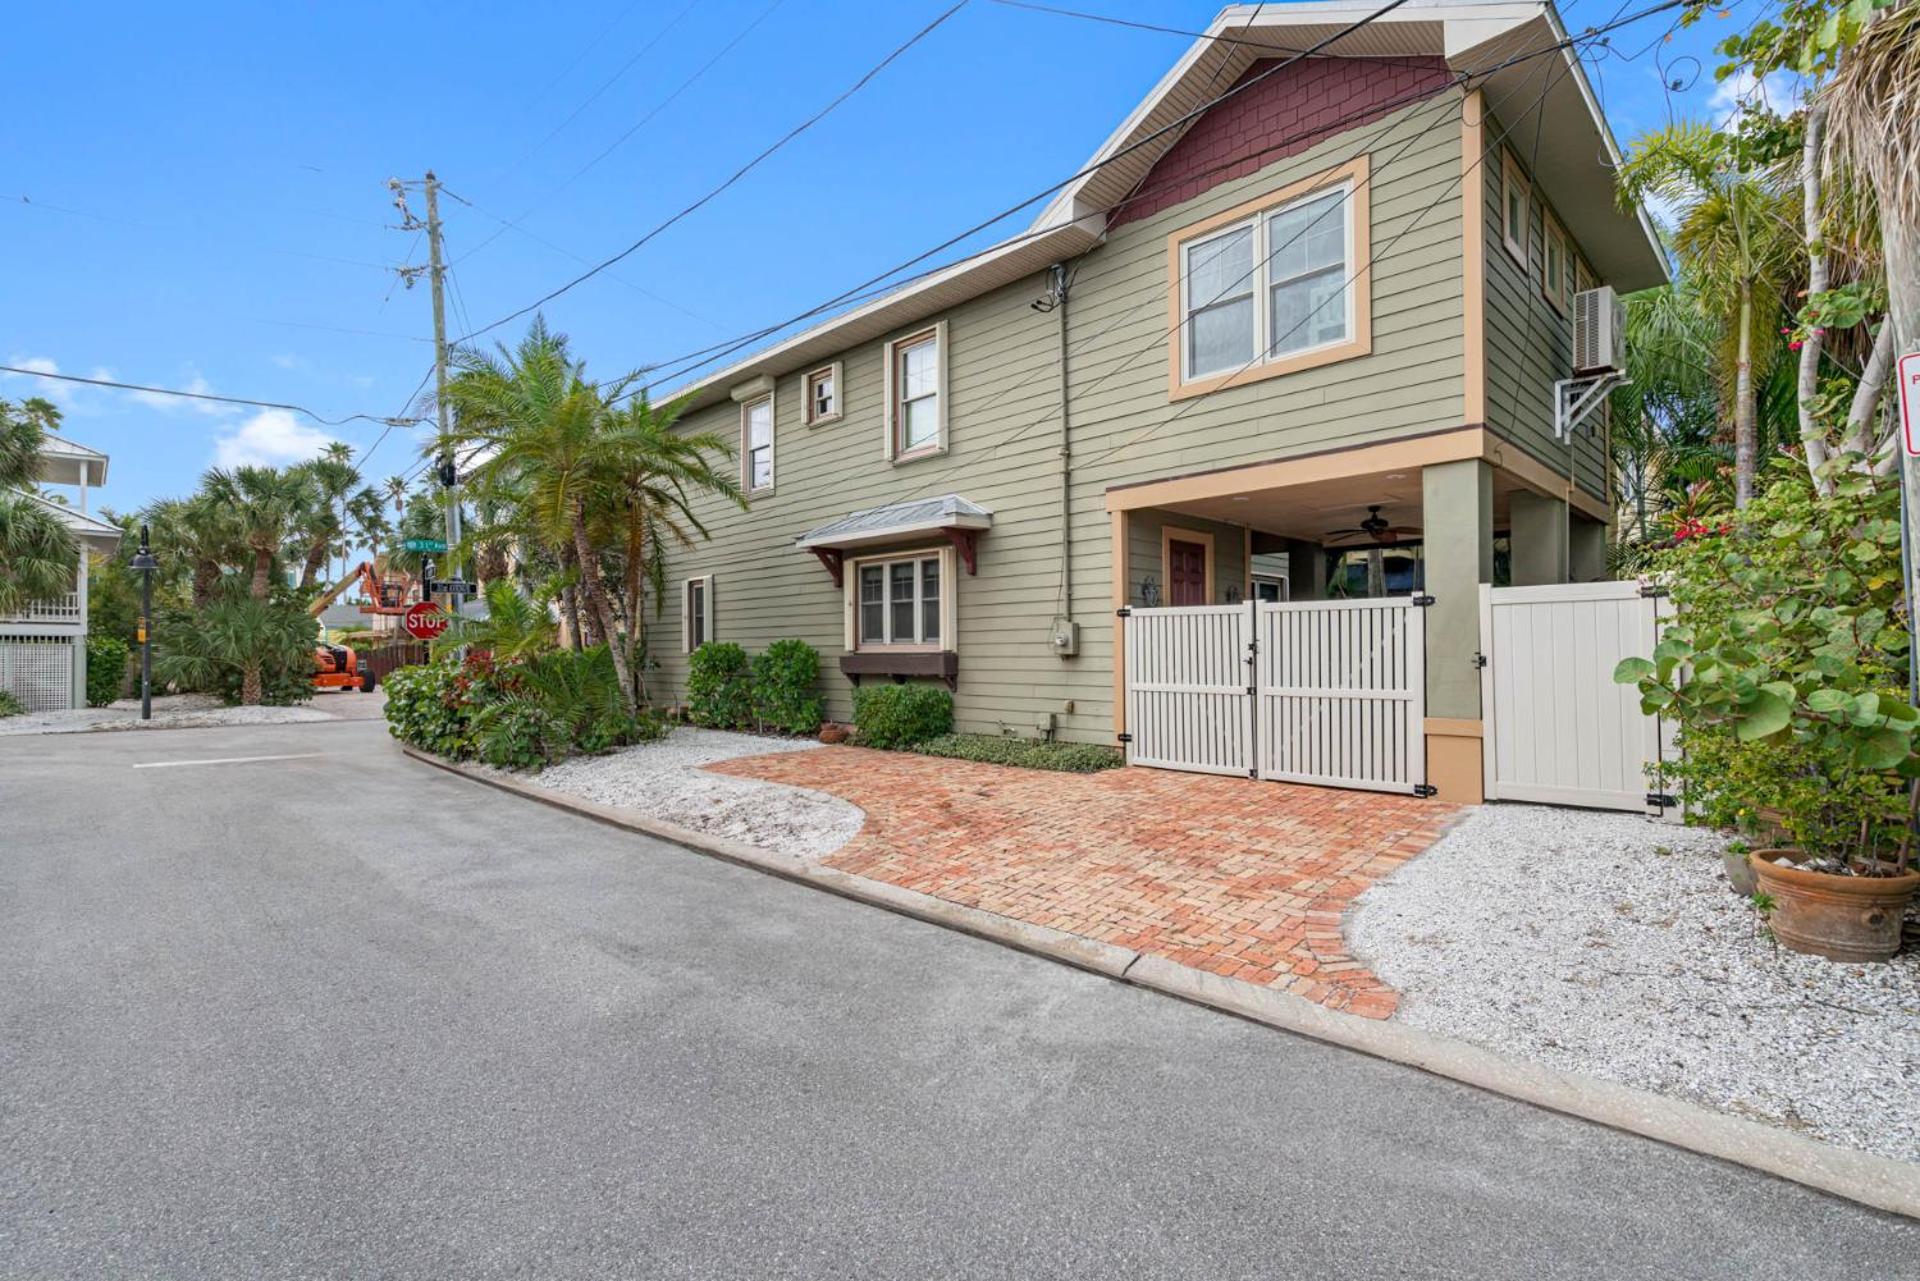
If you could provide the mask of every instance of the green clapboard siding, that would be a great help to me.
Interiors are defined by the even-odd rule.
[[[1073,471],[1068,528],[1061,527],[1060,317],[1030,308],[1047,286],[1040,275],[966,303],[940,317],[948,323],[949,431],[946,454],[897,465],[883,458],[881,343],[842,352],[845,413],[839,421],[812,429],[801,424],[801,369],[780,377],[775,390],[775,488],[744,513],[704,499],[698,508],[713,537],[668,553],[670,590],[659,617],[648,618],[655,697],[676,697],[685,689],[678,583],[689,576],[713,574],[717,637],[756,652],[778,637],[799,636],[820,649],[829,715],[850,717],[850,688],[836,668],[844,637],[843,597],[817,559],[790,546],[799,533],[843,514],[912,497],[957,492],[995,512],[995,527],[979,540],[978,577],[957,577],[958,720],[966,731],[1031,733],[1037,716],[1053,713],[1064,738],[1111,742],[1113,609],[1106,493],[1112,486],[1459,426],[1463,393],[1459,94],[1449,92],[1119,229],[1075,263],[1069,313]],[[1367,356],[1176,403],[1168,397],[1167,237],[1180,228],[1351,159],[1362,148],[1371,156],[1373,351]],[[1216,589],[1244,590],[1244,544],[1240,529],[1175,515],[1172,522],[1216,533]],[[1159,567],[1159,515],[1136,513],[1129,549],[1131,587]],[[1049,645],[1051,621],[1063,609],[1081,624],[1080,656],[1062,660]],[[738,406],[726,402],[691,415],[686,427],[739,435]],[[1062,595],[1062,541],[1072,553],[1070,600]]]

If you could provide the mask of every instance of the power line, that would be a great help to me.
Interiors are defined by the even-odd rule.
[[[1160,34],[1175,35],[1190,39],[1202,39],[1218,44],[1244,46],[1270,54],[1297,54],[1303,52],[1295,47],[1277,45],[1247,38],[1245,33],[1253,26],[1263,5],[1258,5],[1239,36],[1219,34],[1133,20],[1107,15],[1017,0],[991,0],[995,5]],[[1368,55],[1376,61],[1407,63],[1424,63],[1426,59],[1407,56]]]
[[[969,0],[959,0],[896,48],[832,101],[753,157],[722,182],[651,229],[623,250],[533,302],[456,340],[464,342],[530,313],[629,256],[657,236],[723,193],[768,158],[820,121],[860,90],[886,68],[963,8]],[[1391,0],[1391,8],[1408,0]]]
[[[654,363],[650,386],[686,375],[790,327],[867,296],[882,294],[1051,232],[1053,228],[1032,229],[876,289],[878,285],[1076,180],[1076,176],[984,221],[812,308],[729,341],[713,345]],[[1627,17],[1512,57],[1493,65],[1456,74],[1452,82],[1457,85],[1536,57],[1546,56],[1665,11],[1680,8],[1688,0],[1662,0]],[[1326,131],[1327,126],[1316,126],[1246,155],[1236,157],[1205,170],[1201,176],[1238,165]],[[1300,55],[1202,105],[1197,111],[1204,111],[1304,56]],[[1378,105],[1379,109],[1390,110],[1427,97],[1432,90],[1420,89]],[[1161,188],[1149,186],[1096,213],[1111,215],[1131,201]],[[1126,153],[1121,152],[1088,166],[1081,174],[1090,173]],[[1315,46],[1322,49],[1344,31]]]
[[[358,413],[335,419],[330,419],[300,405],[284,402],[277,402],[121,382],[114,380],[66,374],[37,369],[0,365],[0,371],[17,374],[142,393],[296,412],[326,426],[341,426],[354,421],[366,421],[394,425],[405,420]]]

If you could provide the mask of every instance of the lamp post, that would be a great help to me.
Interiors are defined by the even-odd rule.
[[[140,528],[140,547],[130,566],[141,578],[141,609],[137,638],[141,648],[141,720],[151,720],[151,641],[150,632],[152,575],[160,565],[151,552],[148,525],[143,523]]]

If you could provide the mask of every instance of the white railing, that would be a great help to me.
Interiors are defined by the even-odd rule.
[[[11,614],[0,615],[0,622],[54,623],[80,625],[84,620],[80,594],[76,591],[56,597],[30,602],[24,611]]]

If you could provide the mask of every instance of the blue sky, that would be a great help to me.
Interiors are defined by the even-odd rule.
[[[300,404],[329,417],[397,413],[431,361],[428,289],[398,287],[391,267],[426,256],[415,235],[396,230],[385,179],[431,169],[468,204],[445,202],[455,335],[516,310],[629,243],[839,93],[952,0],[856,4],[825,0],[598,0],[537,8],[511,4],[127,4],[27,6],[13,14],[0,91],[0,363]],[[974,1],[828,118],[723,195],[613,269],[545,307],[600,377],[704,346],[814,305],[1073,172],[1182,51],[1187,40]],[[334,438],[371,447],[378,425],[318,426],[296,415],[212,406],[0,374],[0,396],[50,395],[67,409],[66,434],[112,453],[111,482],[98,500],[121,511],[187,488],[215,461],[289,461]],[[1674,112],[1707,118],[1725,111],[1709,46],[1738,17],[1679,34],[1658,50],[1687,89],[1667,95],[1653,57],[1600,59],[1594,73],[1622,142]],[[1216,11],[1210,3],[1065,0],[1067,6],[1197,31]],[[411,469],[424,434],[395,430],[362,467],[371,479]],[[1571,28],[1609,21],[1620,0],[1579,0],[1564,11]],[[1620,53],[1642,51],[1669,24],[1663,16],[1615,34]]]

